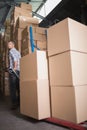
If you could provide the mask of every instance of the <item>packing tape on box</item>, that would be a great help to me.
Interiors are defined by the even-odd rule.
[[[33,30],[31,25],[29,29],[30,35],[30,41],[31,51],[34,52],[34,48],[37,48],[37,50],[41,50],[34,44],[33,34]]]

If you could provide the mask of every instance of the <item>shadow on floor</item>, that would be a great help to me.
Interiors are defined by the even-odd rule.
[[[10,110],[10,98],[8,97],[2,97],[4,96],[0,94],[0,130],[69,130],[66,128],[62,128],[64,127],[54,125],[46,122],[44,120],[40,121],[27,117],[21,114],[20,113],[19,107],[18,109],[13,111],[14,110]]]

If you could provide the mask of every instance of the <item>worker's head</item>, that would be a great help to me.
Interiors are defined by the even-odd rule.
[[[15,47],[15,42],[11,41],[9,42],[8,43],[8,49],[11,49]]]

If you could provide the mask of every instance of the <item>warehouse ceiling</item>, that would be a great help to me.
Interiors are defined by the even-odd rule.
[[[33,13],[35,14],[43,5],[46,1],[47,0],[0,0],[0,28],[3,28],[3,25],[8,15],[9,17],[10,15],[10,11],[11,13],[10,9],[11,11],[14,7],[15,6],[19,6],[21,2],[24,2],[28,4],[31,4],[33,9]]]
[[[86,25],[87,25],[87,0],[63,0],[49,13],[39,25],[39,26],[44,27],[48,27],[58,22],[59,22],[64,19],[68,17],[72,18],[73,19]]]

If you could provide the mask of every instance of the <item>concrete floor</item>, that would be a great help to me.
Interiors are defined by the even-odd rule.
[[[6,99],[2,98],[2,96],[0,96],[0,130],[69,130],[66,128],[55,125],[42,121],[37,121],[28,117],[26,117],[20,114],[19,110],[15,110],[15,111],[10,110],[10,107],[8,98]]]

